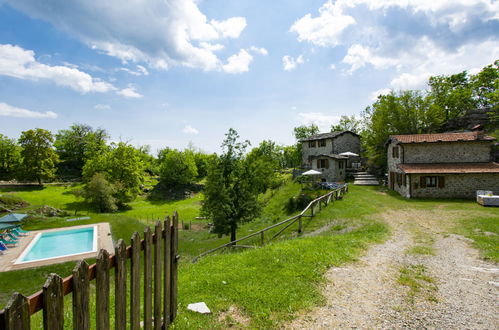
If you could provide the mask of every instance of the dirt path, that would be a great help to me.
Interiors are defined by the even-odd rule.
[[[432,328],[465,329],[499,329],[499,266],[480,260],[477,251],[469,246],[467,239],[457,235],[445,234],[445,219],[449,214],[439,214],[439,210],[432,211],[391,211],[382,215],[384,219],[392,228],[392,238],[383,244],[374,246],[356,263],[329,270],[326,275],[327,281],[324,292],[328,302],[325,306],[302,315],[285,327],[290,329],[379,328]],[[423,247],[434,254],[410,253],[414,247]],[[410,284],[413,279],[417,285],[413,288],[401,280],[401,275],[405,275]]]

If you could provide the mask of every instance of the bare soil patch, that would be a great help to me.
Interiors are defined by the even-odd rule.
[[[403,210],[389,211],[378,215],[390,225],[392,232],[391,239],[382,244],[374,246],[357,262],[343,267],[331,268],[326,275],[327,282],[323,292],[327,299],[327,304],[310,312],[305,312],[285,327],[290,329],[379,328],[422,328],[487,329],[497,328],[499,324],[499,266],[481,260],[477,251],[470,246],[467,238],[448,233],[453,216],[463,217],[463,211],[447,211],[443,208],[436,208],[432,210]],[[428,254],[408,253],[415,246],[427,247],[433,252]],[[409,276],[409,280],[401,281],[401,276]]]

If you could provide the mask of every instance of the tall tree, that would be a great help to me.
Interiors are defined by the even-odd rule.
[[[54,145],[56,151],[60,159],[59,168],[59,172],[61,175],[68,176],[81,177],[83,167],[87,159],[103,151],[106,147],[106,141],[108,138],[106,131],[102,129],[98,129],[94,130],[91,126],[83,124],[73,124],[70,128],[58,131]]]
[[[115,186],[115,197],[120,205],[135,199],[137,195],[141,192],[141,187],[144,182],[144,175],[145,165],[140,151],[131,145],[123,142],[116,143],[112,143],[108,151],[96,155],[87,161],[83,168],[83,178],[88,183],[96,173],[103,173],[107,181]]]
[[[294,128],[294,133],[296,140],[299,140],[304,139],[317,134],[319,133],[319,128],[318,126],[314,124],[310,124],[309,126],[305,125],[299,126]]]
[[[249,162],[245,159],[244,154],[249,142],[238,142],[239,136],[235,129],[230,129],[222,145],[223,153],[218,157],[213,159],[209,167],[204,193],[205,197],[202,207],[202,213],[210,217],[214,224],[214,232],[221,234],[230,234],[231,241],[236,240],[236,232],[238,227],[241,223],[249,221],[255,218],[260,213],[260,207],[258,201],[258,192],[255,183],[255,175],[252,171]]]
[[[194,181],[198,174],[195,160],[193,152],[189,150],[185,150],[184,152],[174,149],[165,148],[161,150],[158,155],[159,173],[161,181],[168,186],[175,186],[188,184]]]
[[[356,118],[354,115],[350,116],[342,115],[340,118],[339,123],[331,126],[331,132],[342,131],[343,131],[347,130],[359,134],[362,127],[362,122],[361,120]]]
[[[4,135],[0,134],[0,180],[10,180],[15,178],[20,166],[21,162],[21,149],[17,143],[15,139],[10,139]]]
[[[41,185],[43,181],[51,180],[55,178],[56,168],[58,161],[58,157],[53,148],[54,137],[50,131],[38,128],[36,129],[22,132],[19,142],[22,148],[21,154],[22,158],[22,178],[28,180],[36,180]]]

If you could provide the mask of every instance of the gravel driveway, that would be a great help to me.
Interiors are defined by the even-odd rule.
[[[332,268],[326,273],[327,283],[323,289],[328,303],[322,307],[305,313],[284,327],[291,329],[379,328],[477,329],[499,329],[499,266],[479,259],[478,252],[470,246],[467,238],[447,233],[445,220],[453,215],[437,209],[432,211],[410,210],[389,211],[380,216],[391,226],[392,234],[390,240],[380,245],[373,246],[358,262],[337,268]],[[417,267],[424,270],[428,286],[415,293],[399,282],[401,269],[411,269]],[[409,253],[410,249],[419,244],[421,236],[426,238],[426,244],[434,254],[417,254]]]

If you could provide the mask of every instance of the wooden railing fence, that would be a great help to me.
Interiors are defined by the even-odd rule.
[[[89,265],[84,261],[79,261],[73,271],[72,275],[63,279],[56,274],[51,274],[40,291],[28,297],[18,293],[14,293],[4,310],[0,311],[0,329],[13,330],[31,329],[30,323],[31,315],[43,310],[43,329],[50,330],[64,329],[64,296],[72,293],[72,301],[73,329],[90,329],[90,315],[95,312],[96,329],[110,329],[110,270],[115,268],[114,285],[114,329],[166,329],[175,318],[177,309],[178,251],[178,215],[175,211],[173,218],[167,217],[164,223],[157,221],[153,233],[149,227],[145,228],[143,240],[136,231],[132,237],[131,246],[127,247],[121,238],[115,248],[115,254],[110,256],[106,250],[100,250],[95,264]],[[90,311],[90,283],[94,279],[96,290],[95,301],[95,311]],[[127,318],[127,279],[130,275],[129,302],[128,300],[129,314]],[[143,257],[143,270],[139,269]],[[139,287],[143,276],[143,289]],[[127,264],[127,259],[131,260],[129,268]]]
[[[295,223],[298,222],[298,234],[302,234],[302,218],[307,217],[314,217],[317,212],[321,210],[323,206],[327,206],[332,201],[341,198],[348,190],[348,185],[346,184],[340,188],[333,190],[326,194],[317,198],[310,202],[304,210],[299,214],[258,231],[241,238],[222,245],[216,248],[207,251],[193,258],[192,262],[196,262],[201,258],[207,255],[225,248],[234,247],[249,247],[246,245],[235,245],[238,243],[253,237],[260,235],[260,243],[263,247],[265,243],[265,232],[280,226],[285,224],[285,226],[272,236],[269,241],[274,239],[284,232],[288,228]],[[306,214],[309,210],[311,214]]]

